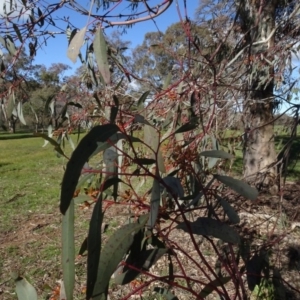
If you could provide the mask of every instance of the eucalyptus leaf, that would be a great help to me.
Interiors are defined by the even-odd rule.
[[[134,267],[140,270],[149,270],[168,250],[168,248],[156,248],[152,249],[144,250],[138,252],[135,256],[133,262],[126,260],[126,262],[129,266],[132,262]],[[120,274],[120,271],[114,278],[114,283],[122,285],[127,284],[136,278],[140,273],[140,272],[134,269],[130,269],[130,266],[129,267],[125,266]]]
[[[103,219],[102,204],[102,193],[95,204],[89,226],[89,231],[87,239],[87,248],[88,252],[87,263],[87,285],[86,298],[89,299],[92,297],[94,288],[97,281],[98,271],[98,267],[100,259],[101,243],[101,227]]]
[[[157,179],[154,179],[152,188],[150,204],[150,215],[148,223],[148,227],[153,228],[156,222],[159,210],[160,204],[160,185]]]
[[[13,24],[13,27],[17,35],[19,40],[20,40],[21,43],[23,43],[23,41],[22,36],[18,27],[16,24]]]
[[[67,55],[70,60],[74,63],[76,62],[77,58],[78,54],[79,56],[80,48],[82,47],[84,40],[85,35],[87,28],[85,25],[79,32],[77,32],[70,42],[67,52]]]
[[[175,134],[181,133],[193,130],[197,128],[198,126],[198,124],[194,122],[189,122],[187,123],[186,123],[177,129],[174,133]]]
[[[96,150],[97,146],[97,142],[105,142],[114,134],[120,129],[114,124],[106,124],[104,125],[100,125],[95,127],[82,139],[73,153],[68,163],[64,174],[61,188],[60,209],[63,214],[65,213],[73,197],[79,177],[81,173],[82,168],[92,153]]]
[[[219,201],[221,205],[222,206],[225,213],[228,217],[232,224],[238,224],[240,221],[239,215],[237,213],[231,205],[225,200],[221,198]]]
[[[209,151],[204,151],[199,154],[201,156],[215,158],[230,159],[234,158],[234,156],[224,151],[220,150],[207,150]]]
[[[106,84],[110,84],[111,82],[111,77],[108,59],[107,50],[107,45],[101,28],[100,27],[96,30],[95,34],[95,38],[93,43],[94,51],[99,70]]]
[[[98,270],[97,281],[94,287],[93,298],[95,300],[99,300],[106,291],[111,277],[120,262],[129,249],[134,239],[134,235],[142,229],[147,221],[147,218],[144,218],[143,222],[139,223],[133,223],[127,224],[120,228],[111,235],[107,242],[104,246],[101,252],[100,260]]]
[[[139,106],[145,102],[147,98],[150,93],[150,91],[146,91],[146,93],[145,91],[139,99],[138,102],[138,106]]]
[[[20,121],[23,125],[26,125],[26,122],[24,118],[23,113],[22,102],[19,102],[17,106],[17,114]]]
[[[73,293],[75,281],[75,254],[74,221],[74,201],[71,202],[65,214],[62,219],[62,258],[63,280],[67,299],[73,300]]]
[[[188,226],[185,222],[183,222],[178,224],[177,228],[189,233],[189,227],[193,234],[202,235],[212,236],[216,238],[220,239],[226,242],[234,244],[240,244],[240,238],[237,232],[232,228],[228,225],[217,220],[206,217],[199,217],[195,222],[189,222]]]
[[[25,278],[19,277],[15,279],[16,291],[16,295],[17,293],[18,300],[37,300],[38,298],[37,293],[35,289]]]
[[[214,175],[215,178],[232,189],[244,197],[254,201],[255,200],[257,199],[258,195],[259,194],[257,190],[241,180],[235,179],[231,177],[223,175]]]

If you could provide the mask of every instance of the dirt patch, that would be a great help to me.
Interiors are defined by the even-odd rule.
[[[250,259],[254,259],[255,255],[259,256],[262,250],[269,260],[270,269],[270,278],[277,279],[279,283],[275,283],[280,287],[277,292],[281,296],[277,299],[300,299],[300,184],[287,183],[281,196],[272,196],[265,194],[261,194],[255,203],[248,201],[227,190],[223,198],[228,200],[238,213],[241,220],[240,224],[235,226],[241,236],[250,243]],[[19,220],[17,216],[13,216],[14,229],[9,232],[0,232],[0,265],[1,269],[0,280],[0,299],[15,299],[13,281],[8,279],[12,271],[16,271],[27,276],[43,297],[49,297],[57,285],[57,281],[62,278],[60,259],[61,243],[60,239],[61,223],[61,215],[57,214],[28,214],[27,219]],[[228,276],[228,266],[224,265],[216,269],[219,260],[215,253],[214,244],[217,240],[204,238],[200,236],[196,236],[197,249],[187,233],[176,229],[165,238],[169,245],[178,250],[184,245],[185,253],[177,252],[177,256],[172,258],[174,274],[183,273],[194,280],[192,290],[201,291],[207,282],[208,277],[217,270],[222,273],[224,277]],[[106,213],[104,222],[108,224],[107,233],[103,235],[105,241],[111,232],[115,230],[124,223],[132,211],[126,205],[116,205],[109,208]],[[76,259],[76,299],[84,298],[86,256]],[[120,299],[148,280],[148,276],[142,276],[131,284],[123,287],[112,284],[110,296],[111,300]],[[76,229],[76,243],[79,248],[87,233],[87,226],[91,212],[90,208],[87,210],[77,210],[78,221],[86,225]],[[170,262],[166,254],[148,271],[155,276],[160,277],[168,274]],[[196,299],[186,290],[173,286],[172,291],[180,299]],[[158,284],[154,282],[141,292],[148,294],[147,300],[155,299],[154,295],[149,292],[149,287],[168,287],[167,283],[162,281]],[[235,287],[232,282],[225,285],[230,298],[235,296]],[[244,270],[240,278],[246,288],[249,283],[246,274],[248,270]],[[205,299],[217,299],[217,294],[213,293]],[[250,295],[247,289],[247,297],[254,300],[255,292]],[[193,218],[197,218],[201,211],[193,213]],[[178,280],[178,285],[185,285],[184,280]],[[266,297],[257,299],[270,299]],[[130,299],[136,299],[132,295]]]

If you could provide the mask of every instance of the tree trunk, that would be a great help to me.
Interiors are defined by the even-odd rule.
[[[277,170],[275,163],[277,159],[274,142],[274,135],[273,112],[274,98],[273,94],[274,84],[274,68],[267,61],[273,61],[274,57],[273,51],[274,47],[274,34],[270,39],[270,35],[275,26],[275,11],[276,1],[256,1],[246,0],[244,13],[240,15],[247,31],[246,40],[249,49],[248,53],[249,57],[248,89],[249,91],[244,103],[244,118],[245,134],[243,154],[244,172],[244,177],[249,183],[254,184],[257,188],[267,190],[271,192],[276,192],[277,188],[276,182]],[[265,39],[267,41],[263,43],[255,44]]]

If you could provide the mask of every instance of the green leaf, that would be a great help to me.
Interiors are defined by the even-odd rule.
[[[20,121],[23,125],[26,125],[26,122],[23,115],[22,102],[19,102],[17,106],[17,111],[18,117]]]
[[[167,188],[168,193],[171,192],[170,195],[170,196],[173,194],[180,198],[182,198],[184,195],[184,190],[180,181],[179,178],[174,177],[170,176],[167,176],[163,178],[163,182],[168,186],[168,190]],[[161,185],[161,190],[164,190],[166,186],[162,185]]]
[[[38,298],[37,293],[35,289],[25,278],[19,277],[15,280],[16,288],[16,293],[18,297],[18,300],[37,300]]]
[[[172,72],[169,72],[164,81],[162,89],[165,90],[169,87],[172,77]]]
[[[62,259],[63,279],[66,295],[68,300],[73,300],[73,293],[75,281],[75,258],[74,225],[74,201],[71,202],[65,214],[62,219]]]
[[[47,141],[51,143],[50,144],[54,146],[55,152],[56,150],[59,154],[64,155],[64,153],[59,143],[50,137],[45,134],[39,133],[35,133],[32,135],[39,137],[41,137]]]
[[[218,158],[210,157],[208,159],[208,165],[207,167],[208,169],[212,169],[217,164],[218,160]]]
[[[215,290],[219,286],[221,286],[227,283],[231,280],[231,277],[220,277],[208,283],[201,291],[199,295],[200,299],[205,298]]]
[[[13,24],[13,27],[21,43],[23,43],[23,41],[22,36],[18,27],[16,24]]]
[[[193,130],[198,127],[198,124],[194,122],[189,122],[185,124],[178,128],[174,133],[174,134],[181,133]]]
[[[68,25],[66,32],[66,33],[69,43],[70,45],[70,43],[75,36],[78,30],[76,28],[71,31],[69,26]]]
[[[116,118],[118,113],[118,108],[117,106],[113,106],[111,107],[110,118],[110,122],[111,124],[115,123]]]
[[[120,178],[116,177],[112,177],[112,178],[107,179],[104,183],[102,187],[102,191],[104,191],[108,189],[110,187],[121,182],[124,183]]]
[[[82,139],[73,153],[66,167],[62,182],[61,190],[60,205],[60,209],[63,215],[65,213],[73,197],[79,177],[81,173],[82,168],[85,163],[97,148],[97,142],[105,143],[113,134],[117,133],[119,129],[115,124],[107,124],[105,125],[100,125],[95,127]]]
[[[15,107],[15,95],[13,90],[12,92],[9,96],[7,107],[7,115],[9,119],[12,115],[13,111]]]
[[[160,287],[154,287],[154,290],[155,292],[164,296],[168,299],[166,300],[179,300],[178,297],[177,297],[171,293],[168,289]]]
[[[150,215],[148,223],[148,227],[153,228],[156,222],[159,210],[160,202],[160,195],[161,197],[160,190],[160,185],[158,180],[156,179],[154,179],[152,188],[150,204]]]
[[[103,219],[102,204],[102,193],[97,202],[94,207],[93,213],[90,222],[89,231],[87,239],[87,247],[88,251],[87,264],[87,283],[86,298],[89,299],[92,297],[95,284],[97,280],[98,267],[100,259],[101,243],[101,227]]]
[[[130,265],[131,264],[136,268],[140,270],[149,270],[168,250],[168,248],[154,248],[156,249],[152,249],[140,251],[134,256],[133,261],[126,259],[126,263]],[[123,285],[127,284],[136,278],[140,273],[138,270],[130,269],[131,268],[126,266],[126,269],[124,266],[123,271],[123,272],[116,275],[113,281],[117,284]]]
[[[147,218],[144,218],[143,222],[139,223],[135,223],[127,224],[120,228],[119,230],[115,231],[104,246],[101,252],[100,261],[98,271],[97,281],[94,288],[93,296],[93,300],[101,299],[101,295],[107,290],[108,286],[111,276],[114,272],[122,259],[129,249],[134,239],[134,235],[141,229],[144,227],[146,222],[147,222]]]
[[[225,200],[221,198],[220,199],[219,201],[221,205],[222,206],[225,213],[228,217],[232,224],[238,224],[240,221],[239,215],[237,213],[229,203]]]
[[[151,126],[151,124],[144,118],[145,117],[139,114],[136,114],[134,117],[134,123],[138,123],[145,124]]]
[[[200,156],[216,158],[229,159],[235,158],[234,157],[234,156],[228,153],[221,150],[207,150],[209,151],[204,151],[199,154]]]
[[[133,162],[139,165],[150,165],[155,163],[156,162],[155,159],[143,158],[136,158],[138,159],[134,159]]]
[[[148,125],[145,124],[144,129],[144,141],[147,146],[153,150],[153,152],[151,155],[153,159],[157,159],[157,163],[159,171],[163,173],[166,173],[166,171],[164,163],[164,159],[163,159],[161,151],[159,151],[159,135],[157,131],[152,126]],[[157,154],[157,155],[155,154],[156,152]]]
[[[145,91],[139,99],[137,103],[138,105],[139,106],[144,103],[148,96],[150,92],[151,91],[146,91],[146,93]]]
[[[5,41],[5,46],[7,50],[8,50],[11,55],[15,55],[17,51],[16,47],[15,46],[12,38],[8,35],[7,34]]]
[[[78,253],[78,255],[83,255],[86,250],[87,252],[87,236],[82,243],[80,249]]]
[[[79,54],[81,46],[82,47],[84,40],[85,35],[87,28],[85,25],[79,32],[78,31],[72,39],[70,43],[67,51],[67,55],[70,60],[74,63],[76,63],[77,57]]]
[[[38,9],[39,22],[38,23],[41,28],[44,24],[44,17],[42,12],[38,6],[37,11]]]
[[[107,45],[101,28],[99,27],[96,31],[95,36],[94,43],[93,41],[94,51],[99,70],[106,84],[110,84],[111,82],[111,77],[108,59],[107,50]]]
[[[239,244],[240,242],[240,238],[237,232],[232,228],[228,225],[217,220],[205,217],[199,217],[196,221],[192,222],[189,222],[189,226],[184,222],[178,224],[177,228],[182,230],[186,232],[189,232],[189,227],[190,227],[193,234],[202,235],[212,236],[216,238],[220,239],[226,242],[234,244]]]
[[[222,175],[214,175],[215,178],[235,191],[244,197],[254,201],[255,200],[257,199],[258,195],[259,194],[257,190],[246,183],[240,180],[235,179],[231,177]]]

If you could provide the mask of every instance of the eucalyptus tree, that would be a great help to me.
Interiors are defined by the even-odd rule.
[[[292,64],[291,66],[293,52],[297,51],[297,38],[299,34],[299,1],[259,1],[237,0],[235,1],[219,1],[215,2],[207,1],[200,2],[198,13],[199,24],[206,24],[210,27],[215,39],[222,45],[226,40],[230,45],[230,50],[220,64],[212,66],[217,72],[218,76],[217,87],[224,85],[236,100],[239,106],[243,111],[243,154],[244,176],[246,180],[262,188],[269,188],[276,192],[278,166],[274,143],[274,112],[278,109],[279,99],[288,99],[293,83],[289,86],[285,83],[292,82],[283,78],[291,78]]]

